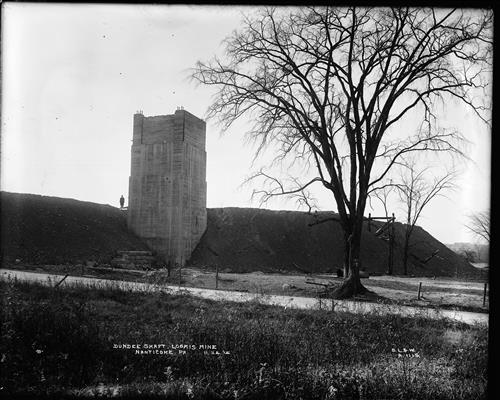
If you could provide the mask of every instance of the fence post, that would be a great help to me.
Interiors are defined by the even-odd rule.
[[[394,262],[394,254],[395,234],[395,215],[393,212],[392,215],[391,230],[389,234],[390,236],[390,240],[389,244],[390,248],[390,272],[391,276],[393,274]]]
[[[422,282],[419,282],[418,295],[417,300],[420,300],[421,290]]]
[[[215,288],[218,289],[218,278],[219,274],[218,269],[218,265],[216,265],[216,284]]]
[[[181,287],[182,281],[182,264],[183,263],[179,264],[179,288]]]
[[[487,285],[487,283],[485,283],[484,286],[483,301],[483,307],[485,307],[486,301]]]

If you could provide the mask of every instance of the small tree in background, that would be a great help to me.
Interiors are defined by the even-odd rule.
[[[465,226],[477,237],[484,240],[489,244],[490,242],[490,214],[489,210],[480,212],[473,214],[468,217],[469,221]]]
[[[418,169],[418,161],[414,160],[405,160],[402,165],[402,169],[399,183],[395,185],[396,191],[403,206],[405,214],[405,228],[403,244],[403,274],[408,275],[408,259],[411,246],[411,238],[415,227],[425,207],[435,198],[439,196],[445,196],[445,192],[452,190],[457,186],[455,184],[456,172],[445,172],[440,176],[435,176],[430,179],[426,175],[432,175],[430,167]]]
[[[463,256],[467,262],[472,263],[474,263],[478,261],[478,257],[479,257],[477,252],[469,249],[464,249],[458,253]]]

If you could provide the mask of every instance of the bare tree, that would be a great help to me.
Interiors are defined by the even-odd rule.
[[[391,194],[395,193],[396,185],[390,180],[389,184],[385,185],[379,189],[372,192],[369,198],[370,202],[370,207],[373,209],[371,205],[371,200],[372,196],[378,200],[379,200],[383,207],[384,211],[384,215],[387,219],[389,216],[389,211],[388,209],[389,205],[389,201]]]
[[[489,210],[477,213],[469,216],[469,221],[466,227],[474,234],[478,237],[484,239],[489,245],[490,241],[490,214]]]
[[[476,90],[489,87],[485,74],[491,71],[492,13],[484,10],[472,13],[461,10],[353,8],[270,8],[243,19],[240,29],[226,39],[224,59],[216,58],[208,62],[198,62],[192,74],[194,81],[218,88],[214,100],[208,111],[208,118],[215,117],[224,131],[243,115],[249,116],[255,123],[248,135],[259,143],[257,154],[269,146],[275,146],[278,161],[301,160],[315,167],[316,177],[289,188],[279,184],[263,194],[264,200],[280,195],[298,193],[318,182],[332,193],[344,234],[346,267],[348,274],[335,296],[348,297],[366,290],[361,284],[358,265],[364,211],[369,193],[382,185],[388,173],[404,154],[416,152],[459,152],[460,132],[439,127],[438,106],[451,99],[458,100],[484,121],[488,120],[489,99],[487,95],[475,96]],[[423,122],[411,133],[401,130],[401,126],[409,114]]]
[[[458,253],[463,256],[467,262],[472,263],[474,263],[478,261],[478,254],[476,251],[468,249],[464,249]]]
[[[402,161],[403,166],[400,176],[400,182],[394,185],[404,208],[406,222],[405,227],[403,245],[403,271],[406,276],[408,273],[408,259],[411,246],[411,238],[415,227],[424,209],[432,200],[438,196],[444,196],[446,191],[452,190],[456,187],[455,183],[456,173],[453,171],[446,171],[440,176],[434,177],[431,182],[425,175],[432,169],[429,167],[419,169],[417,161],[414,159]]]

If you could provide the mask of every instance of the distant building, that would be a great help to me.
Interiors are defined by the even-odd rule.
[[[207,223],[206,202],[206,153],[205,149],[206,123],[183,109],[178,109],[175,114],[146,117],[140,111],[134,115],[133,139],[131,154],[131,173],[129,183],[128,218],[128,227],[141,238],[165,260],[185,264],[205,231]]]

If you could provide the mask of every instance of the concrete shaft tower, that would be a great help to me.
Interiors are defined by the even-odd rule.
[[[131,173],[129,182],[128,227],[141,238],[166,261],[176,262],[183,265],[188,259],[205,231],[207,222],[206,203],[206,153],[205,149],[206,123],[183,109],[178,109],[175,114],[146,117],[140,111],[134,115],[133,139],[131,154]]]

